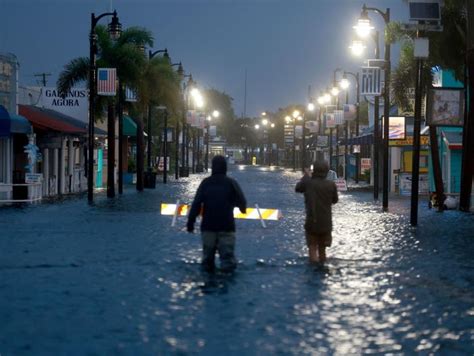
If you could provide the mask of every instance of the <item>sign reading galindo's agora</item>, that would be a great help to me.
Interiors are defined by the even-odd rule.
[[[88,118],[88,90],[84,88],[72,88],[67,94],[65,98],[61,98],[58,91],[55,87],[44,87],[40,89],[42,93],[41,100],[41,104],[46,108],[60,112],[84,122],[87,122]]]

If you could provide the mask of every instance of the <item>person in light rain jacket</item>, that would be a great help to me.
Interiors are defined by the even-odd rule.
[[[242,213],[246,213],[246,199],[238,183],[233,179],[226,176],[227,168],[227,163],[223,156],[218,155],[213,158],[212,163],[212,175],[204,179],[198,188],[188,216],[187,231],[191,233],[194,231],[194,225],[197,217],[202,210],[201,230],[202,244],[203,248],[202,255],[202,264],[204,269],[211,272],[215,270],[215,255],[218,250],[221,263],[221,269],[225,271],[230,271],[234,270],[236,266],[235,249],[235,224],[233,212],[234,207],[238,207]]]
[[[305,201],[306,215],[305,226],[306,240],[309,251],[309,258],[311,263],[317,262],[319,257],[319,262],[325,262],[326,258],[326,248],[332,245],[332,204],[338,203],[338,194],[336,184],[332,181],[326,179],[329,169],[328,164],[323,161],[316,161],[313,165],[313,172],[311,178],[306,170],[304,175],[296,185],[295,191],[304,194]]]

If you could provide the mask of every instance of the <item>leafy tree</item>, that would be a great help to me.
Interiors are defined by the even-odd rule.
[[[233,98],[229,95],[216,89],[212,88],[213,89],[206,89],[203,94],[205,101],[206,109],[211,112],[214,110],[218,110],[220,114],[218,120],[217,126],[219,134],[226,138],[229,143],[233,143],[238,141],[238,137],[233,130],[235,126],[235,115],[232,102]]]

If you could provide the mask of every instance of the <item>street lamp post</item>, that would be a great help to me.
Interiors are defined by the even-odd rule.
[[[304,173],[306,166],[306,139],[305,135],[306,121],[306,112],[303,116],[303,120],[302,139],[302,172]],[[316,109],[314,103],[310,102],[307,106],[307,114],[308,112],[312,112]]]
[[[189,156],[187,151],[188,141],[187,122],[186,122],[188,106],[188,93],[189,89],[193,84],[192,74],[185,75],[183,70],[182,74],[182,78],[189,78],[187,85],[183,84],[184,88],[183,89],[183,102],[182,135],[181,163],[180,171],[179,175],[182,177],[189,177],[188,155]]]
[[[208,171],[209,163],[209,152],[210,132],[210,123],[212,119],[213,118],[217,118],[220,116],[220,112],[218,110],[214,110],[211,115],[209,115],[206,119],[207,123],[206,132],[206,145],[205,164],[205,168],[206,172]]]
[[[355,130],[355,134],[357,138],[359,134],[360,108],[360,87],[359,72],[356,73],[345,71],[344,70],[343,79],[341,82],[342,87],[346,86],[346,89],[350,86],[347,76],[350,76],[354,78],[356,86],[356,109]],[[358,183],[359,181],[359,169],[360,161],[359,152],[355,152],[356,162],[355,182]],[[346,141],[345,150],[347,156],[348,127],[346,127]],[[346,92],[346,104],[348,104],[348,92]],[[347,84],[342,83],[346,79]],[[345,178],[347,179],[346,175],[347,173],[345,170]],[[346,164],[346,171],[347,169],[347,162]]]
[[[298,110],[294,110],[292,114],[293,120],[292,118],[293,124],[293,171],[296,171],[296,119],[300,117],[300,113]]]
[[[106,16],[112,16],[112,20],[108,27],[109,33],[112,38],[119,38],[121,31],[121,25],[117,16],[117,11],[104,13],[96,17],[94,13],[91,13],[90,45],[89,70],[89,127],[88,148],[89,152],[88,159],[88,200],[91,204],[93,200],[93,187],[94,181],[93,177],[94,173],[94,136],[95,114],[94,110],[96,90],[96,64],[97,42],[97,36],[95,33],[95,29],[97,24],[100,19]]]
[[[373,135],[374,139],[373,148],[373,164],[372,162],[373,170],[372,174],[374,182],[373,193],[374,200],[378,200],[379,189],[380,153],[379,149],[381,137],[380,133],[379,116],[379,97],[377,94],[374,98],[374,126]],[[372,38],[374,42],[375,46],[375,59],[380,59],[379,38],[379,31],[377,30],[372,33]],[[367,33],[367,27],[369,30],[373,28],[369,25],[368,25],[366,21],[362,20],[362,30],[358,33],[362,36],[367,36],[370,31]],[[360,40],[353,42],[352,48],[354,55],[359,56],[361,55],[365,46],[359,51],[358,48],[359,46],[354,43],[361,42]],[[360,31],[359,26],[355,26],[356,30]],[[357,154],[356,159],[359,160],[359,154]]]
[[[154,188],[155,186],[153,179],[155,178],[152,172],[152,161],[151,157],[152,153],[152,106],[150,101],[148,105],[147,132],[148,130],[147,143],[147,169],[145,181],[146,182],[145,187],[148,188]],[[166,48],[154,51],[149,50],[148,55],[148,59],[151,60],[159,53],[163,53],[165,58],[169,58],[168,52]]]
[[[179,135],[180,131],[179,126],[179,120],[176,120],[175,137],[175,179],[178,180],[179,178]],[[177,72],[180,84],[182,80],[184,75],[184,71],[181,62],[175,64],[171,64],[172,67],[176,65],[178,66]]]
[[[367,7],[364,3],[357,27],[359,34],[365,36],[374,28],[370,24],[370,20],[368,16],[368,11],[373,11],[380,15],[383,19],[385,24],[384,33],[384,71],[385,75],[384,80],[384,105],[383,128],[383,197],[383,210],[388,211],[389,171],[389,127],[390,105],[390,72],[391,68],[390,55],[391,46],[388,36],[388,26],[390,22],[390,10],[388,7],[385,12],[373,7]]]
[[[268,132],[267,134],[267,138],[268,156],[268,165],[270,166],[272,165],[273,155],[273,149],[272,145],[273,145],[270,138],[270,133],[274,130],[272,130],[275,126],[275,124],[274,123],[270,123],[270,127]],[[276,160],[278,166],[278,150]]]

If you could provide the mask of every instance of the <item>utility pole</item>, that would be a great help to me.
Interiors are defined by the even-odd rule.
[[[467,115],[465,115],[463,130],[463,140],[461,178],[460,203],[460,210],[468,212],[470,209],[470,204],[472,189],[472,185],[474,170],[474,153],[473,155],[474,146],[473,142],[474,138],[474,100],[468,100],[468,95],[465,93]],[[474,2],[466,0],[467,20],[467,50],[466,71],[467,79],[465,82],[465,92],[473,93],[474,87]]]
[[[41,78],[40,82],[44,88],[45,86],[46,88],[47,80],[46,78],[52,75],[51,73],[46,73],[42,72],[44,73],[35,73],[34,75],[35,77],[39,77]]]

